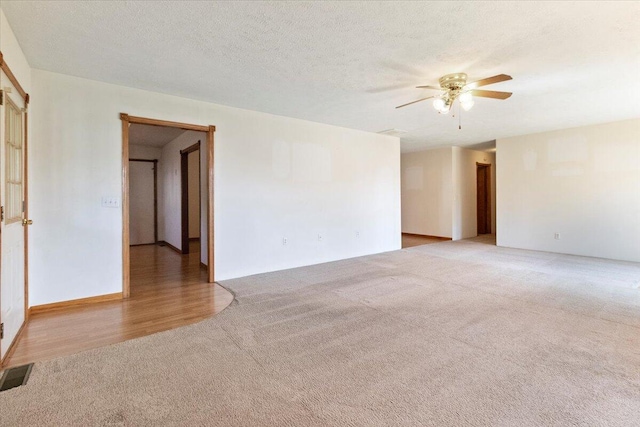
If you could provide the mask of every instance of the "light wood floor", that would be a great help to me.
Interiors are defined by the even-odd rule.
[[[436,243],[451,240],[447,238],[430,236],[425,236],[413,234],[402,233],[402,248],[407,248],[422,245]]]
[[[131,297],[126,300],[97,303],[55,312],[40,313],[32,315],[12,356],[6,361],[6,367],[50,359],[116,343],[194,323],[217,314],[228,306],[233,300],[232,294],[218,285],[206,283],[207,277],[206,271],[200,267],[199,242],[192,242],[190,255],[180,255],[169,248],[152,245],[131,247]]]

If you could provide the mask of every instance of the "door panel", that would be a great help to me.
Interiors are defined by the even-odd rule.
[[[155,243],[155,223],[154,219],[155,211],[154,182],[154,163],[148,162],[130,161],[129,164],[130,207],[129,211],[130,223],[130,245],[146,244]]]
[[[490,198],[491,194],[490,181],[490,166],[477,165],[477,234],[487,234],[491,233],[491,207]]]
[[[25,186],[26,182],[24,173],[26,158],[24,139],[25,130],[24,103],[14,89],[4,93],[4,104],[1,108],[0,131],[2,145],[0,152],[0,201],[4,210],[4,218],[0,223],[0,320],[4,325],[4,337],[0,342],[0,358],[4,358],[6,353],[25,320],[25,232],[23,222]],[[0,88],[12,87],[4,74],[0,73]]]

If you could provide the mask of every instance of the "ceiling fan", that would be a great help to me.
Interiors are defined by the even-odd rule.
[[[396,109],[429,99],[435,98],[433,104],[435,109],[442,114],[447,114],[450,110],[457,98],[461,106],[466,112],[474,105],[473,96],[491,98],[504,100],[508,98],[513,94],[509,92],[478,90],[476,88],[513,79],[510,75],[502,74],[476,81],[471,83],[467,83],[467,75],[464,73],[454,73],[445,75],[439,79],[440,87],[425,85],[416,87],[423,89],[431,89],[443,91],[443,93],[416,100],[396,107]]]

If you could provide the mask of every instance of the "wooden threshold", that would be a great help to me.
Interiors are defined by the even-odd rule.
[[[30,315],[60,310],[101,302],[119,300],[123,298],[122,292],[118,292],[116,293],[108,294],[72,300],[33,306],[29,309]]]
[[[408,233],[402,232],[401,234],[404,236],[420,237],[434,239],[439,239],[443,241],[449,241],[453,239],[450,237],[445,237],[429,235],[418,234],[412,233]]]

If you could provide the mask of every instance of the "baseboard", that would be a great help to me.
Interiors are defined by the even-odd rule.
[[[110,301],[120,300],[124,297],[121,291],[116,293],[108,294],[72,300],[64,301],[42,305],[32,306],[29,310],[30,315],[47,312],[60,310],[96,303]]]
[[[202,262],[200,262],[200,265],[201,269],[204,269],[208,271],[208,266]]]
[[[182,251],[176,247],[165,241],[159,241],[158,244],[160,245],[164,245],[168,247],[178,253],[182,255]]]
[[[412,233],[408,233],[402,232],[401,234],[406,236],[423,237],[428,238],[439,239],[445,241],[449,241],[453,239],[450,237],[445,237],[429,235],[418,234]]]
[[[16,345],[20,339],[23,332],[27,323],[26,319],[26,315],[24,320],[18,332],[14,338],[3,358],[0,361],[0,368],[4,367],[6,361],[9,360],[15,350],[16,346]]]

